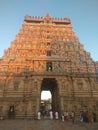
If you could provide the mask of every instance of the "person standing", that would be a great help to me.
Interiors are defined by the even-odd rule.
[[[74,123],[75,119],[75,112],[73,111],[72,110],[71,115],[72,123]]]
[[[83,111],[80,111],[80,121],[83,122]]]
[[[50,119],[53,119],[53,113],[51,109],[50,114]]]
[[[38,120],[42,119],[41,118],[41,112],[39,110],[38,115]]]
[[[66,113],[66,121],[69,121],[69,114],[67,110]]]
[[[65,118],[64,120],[64,114],[61,115],[62,122],[64,122]]]
[[[57,110],[55,113],[55,119],[58,119],[59,117]]]

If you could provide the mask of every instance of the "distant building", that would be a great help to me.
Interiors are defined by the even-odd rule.
[[[23,116],[27,117],[32,116],[40,110],[41,106],[41,91],[45,90],[49,90],[52,95],[52,101],[51,105],[52,109],[59,112],[66,111],[70,111],[74,110],[77,114],[82,110],[95,111],[98,115],[98,62],[94,62],[90,55],[90,53],[85,50],[83,45],[79,41],[79,40],[73,31],[71,22],[69,18],[52,18],[49,13],[44,16],[46,17],[36,17],[26,16],[24,20],[21,28],[16,36],[15,40],[11,43],[10,48],[4,51],[4,54],[0,60],[0,115],[6,116],[15,115],[12,117]]]

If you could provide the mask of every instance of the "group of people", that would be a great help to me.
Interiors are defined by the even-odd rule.
[[[49,113],[50,117],[50,119],[59,119],[59,114],[56,110],[56,112],[53,112],[52,109]]]
[[[48,117],[51,119],[56,119],[56,120],[60,119],[64,122],[65,121],[72,121],[73,124],[75,121],[75,112],[73,111],[69,112],[67,111],[63,112],[60,114],[59,112],[50,110],[48,113]],[[80,111],[80,115],[79,118],[81,122],[97,122],[97,116],[95,112],[91,112],[93,113],[87,111],[83,112],[85,111]],[[39,110],[37,117],[39,121],[42,117],[46,116],[41,112]]]
[[[74,124],[75,118],[75,112],[73,111],[69,114],[67,111],[63,113],[60,115],[61,114],[57,111],[54,111],[50,110],[48,114],[48,117],[51,119],[56,119],[56,120],[60,119],[64,122],[65,121],[69,121],[71,119]],[[39,120],[46,115],[42,114],[44,113],[39,111],[37,115],[37,119]]]
[[[72,123],[74,123],[75,119],[75,113],[76,112],[72,111],[70,113],[67,111],[66,111],[62,113],[61,117],[62,121],[67,121],[72,120]]]
[[[50,119],[55,119],[53,118],[58,119],[59,119],[59,114],[56,110],[56,112],[53,112],[51,109],[48,114],[47,116],[46,113],[44,112],[40,112],[40,110],[37,114],[37,117],[39,121],[40,119],[45,117],[45,114],[47,117],[48,115]]]
[[[95,112],[82,111],[80,113],[80,121],[83,122],[97,122],[97,116]]]

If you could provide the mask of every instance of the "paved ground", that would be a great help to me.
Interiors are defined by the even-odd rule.
[[[5,119],[7,120],[0,120],[0,130],[98,130],[98,122],[96,123],[87,123],[75,122],[73,125],[72,122],[63,122],[60,120],[51,120],[47,119],[39,120],[26,120],[28,119],[21,120],[23,119],[19,120],[20,119],[11,120],[13,119],[9,120]]]

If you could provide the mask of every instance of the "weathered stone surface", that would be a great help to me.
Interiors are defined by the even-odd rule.
[[[69,18],[59,19],[52,18],[48,13],[45,17],[37,17],[39,18],[34,17],[26,16],[23,23],[21,28],[15,39],[11,44],[10,48],[4,51],[4,56],[0,60],[0,114],[7,117],[9,112],[13,111],[15,117],[19,116],[22,117],[35,116],[40,109],[40,105],[41,91],[44,90],[50,90],[52,95],[52,108],[60,112],[68,110],[69,111],[75,110],[78,115],[81,110],[86,111],[95,111],[98,115],[98,73],[97,75],[98,69],[98,62],[94,62],[91,57],[89,52],[85,52],[83,45],[79,41],[72,29],[72,24]]]

